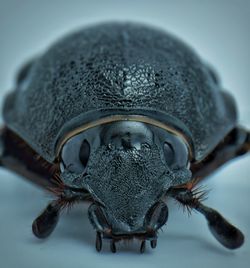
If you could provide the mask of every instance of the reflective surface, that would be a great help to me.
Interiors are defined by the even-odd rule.
[[[206,204],[215,208],[245,233],[246,241],[242,248],[233,252],[223,248],[211,235],[202,216],[196,213],[189,217],[173,203],[169,205],[169,214],[168,225],[159,234],[158,247],[153,251],[148,244],[144,255],[139,254],[139,242],[117,245],[118,253],[112,254],[109,249],[109,244],[104,244],[102,253],[97,253],[94,248],[95,233],[87,218],[87,208],[80,205],[72,209],[70,213],[65,213],[53,235],[45,241],[40,241],[33,236],[31,230],[32,221],[51,199],[46,193],[24,181],[19,177],[1,169],[0,206],[1,219],[0,224],[0,267],[20,267],[115,267],[179,267],[248,267],[250,260],[250,215],[249,211],[250,195],[250,172],[249,157],[245,157],[227,165],[204,183],[211,189]],[[14,84],[13,77],[19,66],[42,50],[58,37],[83,25],[98,21],[119,19],[140,21],[159,26],[177,35],[194,48],[219,71],[224,87],[232,92],[239,106],[240,123],[250,126],[249,115],[250,56],[249,52],[250,42],[249,29],[250,7],[248,0],[234,1],[201,1],[197,0],[183,1],[109,1],[73,1],[35,1],[31,0],[21,1],[14,0],[6,1],[0,0],[0,32],[1,36],[0,49],[0,78],[1,98]]]
[[[103,248],[101,253],[97,253],[95,249],[95,233],[88,219],[87,206],[79,204],[68,213],[64,213],[55,231],[49,239],[39,240],[33,236],[31,229],[32,221],[44,208],[51,198],[42,191],[11,173],[1,170],[0,206],[2,215],[0,224],[1,250],[1,257],[0,262],[6,267],[35,267],[42,267],[46,264],[61,267],[85,267],[86,263],[90,267],[153,267],[158,263],[159,267],[164,267],[167,262],[173,267],[179,267],[182,263],[192,267],[217,267],[225,266],[230,267],[248,267],[250,244],[249,240],[250,234],[249,226],[250,220],[248,205],[250,200],[249,194],[250,190],[249,179],[249,159],[245,158],[228,165],[205,182],[210,190],[209,199],[204,203],[215,208],[234,224],[242,230],[246,237],[246,241],[242,248],[232,252],[226,249],[217,242],[208,229],[206,221],[201,214],[193,213],[190,217],[182,212],[174,202],[169,202],[169,217],[167,225],[160,233],[156,249],[152,250],[148,241],[144,255],[139,254],[140,243],[136,241],[132,243],[116,243],[117,254],[110,253],[109,242],[103,242]]]

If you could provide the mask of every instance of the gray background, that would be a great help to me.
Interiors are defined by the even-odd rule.
[[[110,253],[106,244],[101,254],[97,254],[94,248],[95,234],[87,219],[86,207],[82,205],[76,207],[69,213],[64,214],[54,234],[48,240],[40,241],[33,237],[31,231],[31,223],[52,197],[6,170],[0,169],[0,267],[86,267],[201,267],[249,267],[250,257],[250,214],[249,210],[250,198],[250,165],[248,156],[227,165],[209,178],[205,183],[211,190],[207,204],[215,208],[244,232],[246,236],[246,241],[243,247],[236,251],[230,251],[219,245],[208,231],[204,218],[195,212],[190,218],[174,204],[170,203],[170,216],[167,225],[159,235],[157,250],[148,249],[144,255],[138,254],[139,246],[136,242],[119,246],[118,254]],[[109,20],[137,21],[155,25],[175,34],[195,48],[202,58],[209,62],[219,71],[224,87],[234,95],[239,107],[239,122],[250,127],[249,91],[250,87],[250,0],[210,0],[140,1],[136,0],[130,1],[109,0],[76,1],[0,0],[0,97],[2,102],[5,93],[14,86],[14,77],[18,68],[24,62],[43,50],[57,38],[84,25]]]

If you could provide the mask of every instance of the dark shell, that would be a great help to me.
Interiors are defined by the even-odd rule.
[[[138,24],[126,23],[107,23],[86,28],[63,39],[58,42],[32,64],[27,76],[7,98],[4,107],[4,118],[7,126],[20,136],[36,151],[43,157],[49,161],[53,161],[55,157],[55,149],[58,138],[66,132],[89,121],[113,114],[133,114],[146,115],[179,129],[188,136],[193,144],[195,158],[200,161],[215,147],[236,124],[236,111],[234,101],[227,93],[223,92],[208,68],[191,49],[174,37],[160,30]]]

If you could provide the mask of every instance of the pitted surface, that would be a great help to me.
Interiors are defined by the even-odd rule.
[[[202,159],[211,151],[236,124],[236,113],[234,104],[229,96],[225,94],[214,80],[206,66],[199,59],[196,54],[180,41],[165,32],[139,24],[117,23],[106,23],[86,28],[59,41],[34,62],[27,77],[7,98],[4,108],[4,116],[7,126],[18,134],[42,156],[49,161],[53,161],[55,156],[55,146],[59,133],[67,123],[78,118],[77,126],[89,121],[88,114],[93,118],[98,119],[105,113],[116,114],[118,110],[128,114],[134,114],[135,109],[143,115],[145,110],[155,116],[155,112],[160,112],[177,119],[183,123],[187,128],[193,141],[196,159]]]
[[[185,183],[191,179],[191,173],[188,169],[184,168],[174,170],[170,169],[159,148],[156,145],[148,146],[143,143],[141,149],[132,148],[127,150],[115,148],[108,148],[104,145],[99,147],[90,157],[85,176],[72,174],[67,172],[61,177],[66,185],[71,184],[78,187],[87,189],[91,194],[93,198],[103,204],[108,217],[108,221],[121,230],[134,231],[143,226],[144,218],[148,211],[165,193],[169,187]]]

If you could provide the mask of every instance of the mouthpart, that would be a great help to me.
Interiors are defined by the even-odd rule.
[[[144,218],[144,225],[133,230],[132,229],[128,230],[126,227],[124,230],[120,229],[118,230],[116,224],[108,222],[106,213],[104,208],[97,204],[92,204],[89,208],[88,212],[90,221],[94,228],[97,232],[96,237],[96,250],[99,252],[102,248],[102,243],[103,239],[110,241],[110,249],[114,254],[116,251],[116,243],[122,241],[126,241],[136,239],[141,242],[140,251],[142,254],[145,250],[146,246],[146,241],[149,241],[152,248],[156,248],[157,244],[157,231],[166,223],[168,216],[168,209],[166,205],[163,201],[159,201],[151,207]]]

